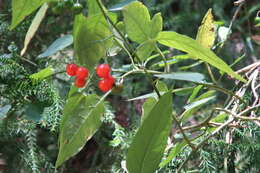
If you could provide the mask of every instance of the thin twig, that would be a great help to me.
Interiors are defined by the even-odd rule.
[[[176,115],[173,115],[173,119],[176,123],[179,129],[182,134],[184,139],[187,143],[192,149],[195,149],[194,146],[188,138],[182,128],[179,121],[178,120],[175,116]]]

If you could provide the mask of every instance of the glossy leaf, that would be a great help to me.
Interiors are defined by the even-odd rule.
[[[41,58],[50,56],[65,48],[69,46],[73,43],[73,36],[71,35],[65,35],[55,40],[43,53],[38,56],[38,58]]]
[[[213,46],[215,39],[214,21],[212,13],[212,9],[209,9],[203,19],[200,27],[199,28],[196,39],[201,45],[207,48],[211,48]]]
[[[30,78],[37,80],[41,80],[46,78],[50,76],[54,73],[54,68],[53,70],[52,66],[50,66],[38,72],[31,75],[30,74]]]
[[[43,4],[46,2],[51,1],[49,0],[12,0],[12,21],[10,29],[14,29],[20,22],[24,20],[25,17],[29,15],[33,12]]]
[[[56,167],[58,167],[64,162],[79,152],[85,144],[95,133],[101,124],[101,118],[104,112],[104,106],[103,101],[98,98],[95,94],[89,95],[87,96],[80,93],[76,93],[71,96],[68,100],[64,108],[64,114],[61,123],[60,128],[59,145],[60,143],[58,157],[56,163]]]
[[[82,15],[77,15],[76,20],[74,24],[74,32],[73,30],[74,38],[74,45],[77,61],[78,63],[86,66],[89,70],[93,70],[95,65],[97,64],[100,59],[106,56],[106,54],[107,50],[113,46],[113,43],[112,34],[106,20],[102,17],[102,13],[98,15],[92,16],[87,18]],[[115,21],[116,19],[114,15],[111,15],[111,17]]]
[[[131,145],[128,151],[127,158],[127,163],[126,163],[129,173],[153,173],[157,168],[161,160],[167,143],[167,139],[171,128],[172,120],[171,116],[172,114],[172,96],[171,92],[167,92],[169,93],[164,94],[156,104],[145,119],[142,124],[135,136]]]
[[[185,81],[198,82],[203,82],[204,80],[204,75],[199,73],[193,72],[174,72],[176,73],[162,74],[155,75],[156,77],[168,79],[179,80]]]
[[[179,34],[175,32],[160,32],[157,39],[158,39],[159,43],[160,43],[166,46],[178,49],[187,53],[193,57],[195,57],[202,60],[202,61],[206,62],[219,69],[223,71],[237,79],[241,81],[246,82],[246,80],[244,79],[239,75],[234,72],[223,60],[216,56],[214,52],[211,51],[211,50],[200,45],[200,43],[193,39],[189,37]]]
[[[40,24],[44,18],[48,8],[48,4],[46,3],[42,5],[42,6],[37,13],[32,22],[26,34],[26,36],[24,42],[24,47],[21,52],[21,56],[23,56],[26,51],[29,44],[31,40],[34,36],[40,25]]]

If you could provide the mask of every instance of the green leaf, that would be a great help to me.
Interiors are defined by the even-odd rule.
[[[188,104],[189,103],[193,102],[195,98],[198,94],[199,92],[203,87],[203,85],[197,85],[199,86],[195,87],[193,91],[188,100]]]
[[[107,50],[113,46],[113,43],[112,34],[106,20],[102,17],[102,13],[98,15],[92,16],[87,18],[82,15],[77,15],[76,19],[75,19],[73,35],[74,33],[74,45],[77,61],[80,64],[84,65],[91,71],[93,70],[95,65],[97,64],[100,59],[106,56],[106,54]],[[111,14],[110,16],[114,21],[116,20],[115,16]]]
[[[45,106],[44,104],[40,103],[31,103],[26,106],[25,114],[27,119],[30,120],[31,120],[35,122],[39,122],[41,118],[41,116],[44,110]]]
[[[200,45],[197,41],[192,39],[192,38],[179,34],[175,32],[160,32],[157,38],[159,42],[160,43],[166,46],[178,49],[187,53],[193,57],[195,57],[202,60],[202,61],[206,62],[219,69],[227,73],[237,79],[241,81],[246,82],[246,80],[241,77],[241,76],[237,74],[221,59],[217,56],[211,50]]]
[[[49,0],[12,0],[12,21],[10,29],[14,29],[25,17],[29,15],[33,12],[43,4],[46,2],[51,1]]]
[[[228,116],[230,114],[225,113],[221,113],[219,114],[214,118],[210,120],[212,121],[212,122],[223,123]]]
[[[212,9],[209,9],[205,15],[203,19],[200,27],[199,28],[196,39],[203,47],[210,48],[213,46],[215,39],[215,35],[214,22],[212,13]]]
[[[214,90],[210,90],[202,94],[198,97],[193,100],[193,102],[198,101],[202,99],[204,99],[212,96],[216,94],[216,91]]]
[[[157,42],[153,41],[147,41],[145,42],[139,46],[137,48],[136,52],[139,58],[143,61],[147,59],[155,49],[155,43]]]
[[[210,101],[211,100],[216,98],[217,97],[213,96],[212,97],[201,99],[197,101],[193,102],[190,104],[184,106],[184,109],[187,110],[185,111],[190,110],[201,105],[206,103]]]
[[[124,20],[126,31],[128,35],[131,40],[137,42],[137,43],[141,43],[146,41],[149,40],[150,28],[150,17],[148,9],[140,2],[135,1],[125,7],[123,11]]]
[[[97,2],[97,0],[87,0],[88,11],[88,15],[89,17],[92,16],[99,14],[103,13],[102,12]]]
[[[174,72],[176,73],[162,74],[155,75],[156,77],[168,79],[179,80],[185,81],[198,82],[204,82],[204,75],[199,73],[193,72]]]
[[[152,20],[151,20],[149,12],[147,8],[141,2],[135,1],[126,6],[123,11],[124,21],[125,27],[127,34],[131,40],[136,42],[138,43],[142,43],[149,40],[155,39],[158,34],[162,29],[162,18],[160,13],[156,14],[153,18]]]
[[[34,36],[40,25],[40,24],[44,18],[48,8],[48,4],[46,3],[42,5],[42,6],[37,13],[32,22],[26,34],[26,36],[24,42],[24,47],[21,52],[21,56],[23,56],[26,51],[29,44],[31,40]]]
[[[50,56],[65,48],[69,46],[73,43],[73,36],[71,35],[65,35],[55,40],[42,54],[38,55],[38,58],[41,58]]]
[[[192,102],[192,103],[185,106],[184,105],[185,110],[182,114],[181,121],[185,121],[189,118],[196,112],[204,105],[210,101],[216,98],[214,97],[216,96],[211,96],[213,97],[203,98],[202,99]]]
[[[129,173],[151,173],[155,172],[161,160],[167,143],[167,139],[171,129],[172,121],[171,114],[172,116],[172,96],[171,92],[167,92],[169,93],[164,94],[156,104],[145,119],[142,124],[135,136],[131,145],[128,151],[126,162],[127,170],[128,168]]]
[[[167,92],[168,90],[168,89],[167,85],[163,82],[159,80],[156,82],[156,85],[157,89],[161,92]]]
[[[182,148],[186,146],[187,145],[186,141],[182,141],[184,142],[178,142],[174,145],[167,158],[160,163],[159,167],[162,168],[164,167],[182,151]]]
[[[54,71],[55,70],[51,67],[53,66],[50,66],[38,72],[31,75],[30,74],[30,78],[37,80],[41,80],[46,78],[52,75],[53,75]]]
[[[154,107],[157,102],[157,100],[153,97],[149,98],[144,102],[144,103],[142,107],[142,111],[141,122],[143,122],[147,117],[151,111],[153,107]]]
[[[6,105],[2,107],[0,107],[0,120],[5,118],[7,114],[11,108],[11,105]]]
[[[184,93],[191,93],[193,91],[194,87],[189,87],[185,88],[180,88],[172,90],[172,93],[176,93],[176,95],[178,94],[182,95]],[[151,93],[140,96],[130,99],[126,100],[128,101],[132,101],[137,100],[144,99],[152,97],[157,98],[157,94],[154,92],[152,93]],[[166,92],[160,92],[161,96],[162,95]]]
[[[170,58],[168,58],[170,59],[166,61],[168,62],[166,62],[168,65],[175,64],[184,60],[186,60],[190,58],[191,57],[187,54],[183,55],[177,55]],[[158,67],[163,67],[165,66],[165,62],[164,61],[160,61],[160,62],[153,64],[152,67],[155,67],[160,66]]]
[[[60,127],[59,144],[59,152],[58,157],[56,163],[56,167],[58,167],[64,162],[79,152],[85,144],[95,133],[102,123],[101,118],[104,112],[104,105],[102,100],[94,94],[90,95],[85,95],[78,93],[72,96],[68,99],[66,104],[64,108],[64,114],[61,123]]]
[[[150,26],[151,27],[150,30],[151,30],[149,36],[150,34],[150,38],[156,38],[158,34],[162,31],[163,25],[163,20],[161,14],[162,13],[157,13],[157,15],[156,13],[152,19]]]
[[[130,3],[135,1],[137,0],[125,0],[121,2],[117,4],[116,4],[109,8],[109,11],[118,11],[123,10],[124,7]]]

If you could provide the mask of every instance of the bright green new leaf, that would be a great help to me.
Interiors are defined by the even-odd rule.
[[[59,152],[58,157],[56,163],[56,167],[58,167],[67,160],[71,157],[78,153],[89,139],[93,136],[102,123],[101,118],[104,112],[104,105],[102,100],[94,94],[86,96],[80,93],[74,94],[68,99],[64,109],[64,114],[61,123],[60,128],[59,145]]]
[[[12,21],[10,29],[14,29],[25,17],[29,15],[33,12],[43,4],[46,2],[51,1],[49,0],[12,0]]]
[[[177,80],[187,81],[196,82],[202,82],[203,84],[204,80],[204,75],[200,73],[194,72],[174,72],[176,73],[163,74],[159,74],[154,76],[161,78]]]
[[[128,151],[126,162],[127,170],[128,168],[129,173],[154,173],[156,170],[161,160],[167,143],[167,139],[171,128],[172,122],[172,95],[170,91],[161,97],[147,116],[143,122],[137,133],[134,138],[132,143]]]
[[[71,35],[65,35],[55,40],[44,52],[39,55],[38,54],[38,58],[41,58],[50,56],[65,48],[69,46],[73,43],[73,36]]]
[[[215,38],[214,21],[212,13],[212,9],[209,9],[203,19],[200,27],[199,28],[196,39],[201,45],[205,47],[210,49],[213,45],[215,40]]]
[[[146,41],[154,39],[162,29],[162,18],[160,13],[156,14],[153,18],[152,20],[151,20],[149,12],[146,6],[144,6],[141,2],[135,1],[126,6],[123,11],[124,21],[125,26],[127,34],[131,40],[136,42],[138,43],[142,43]]]
[[[186,141],[182,141],[184,142],[178,142],[174,145],[167,158],[160,163],[159,167],[162,168],[164,167],[182,151],[182,148],[186,146],[187,145]]]
[[[187,53],[193,57],[195,57],[202,60],[203,61],[208,63],[222,71],[223,71],[237,79],[241,81],[246,82],[246,80],[241,77],[241,76],[237,74],[221,59],[217,56],[210,49],[203,47],[200,43],[193,39],[184,35],[179,34],[175,32],[160,32],[157,38],[158,42],[166,46],[178,49]]]
[[[46,78],[50,76],[54,73],[54,68],[53,70],[52,66],[50,66],[38,72],[31,75],[30,74],[30,78],[37,80],[41,80]]]
[[[100,59],[106,56],[106,54],[107,50],[113,46],[113,43],[112,34],[106,20],[102,17],[102,13],[98,15],[92,16],[87,18],[82,15],[78,15],[75,20],[73,33],[74,35],[74,45],[76,56],[78,63],[86,66],[89,70],[93,70],[95,65],[97,64]],[[114,15],[110,15],[111,18],[115,21],[116,19]]]
[[[31,40],[35,34],[39,27],[46,13],[48,8],[48,4],[46,3],[42,5],[42,6],[37,13],[32,22],[26,34],[26,36],[24,42],[24,47],[21,52],[21,56],[23,56],[26,51],[29,44]]]

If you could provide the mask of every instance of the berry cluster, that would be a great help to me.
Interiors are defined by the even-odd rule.
[[[79,88],[83,88],[85,86],[86,82],[86,78],[87,78],[89,74],[88,70],[84,67],[79,67],[75,64],[68,64],[66,68],[66,71],[69,76],[76,76],[75,82],[75,86]]]
[[[106,92],[112,89],[114,85],[115,81],[115,78],[110,74],[111,70],[109,65],[107,64],[100,64],[96,69],[96,73],[100,78],[104,78],[103,79],[99,81],[98,86],[101,91]]]

